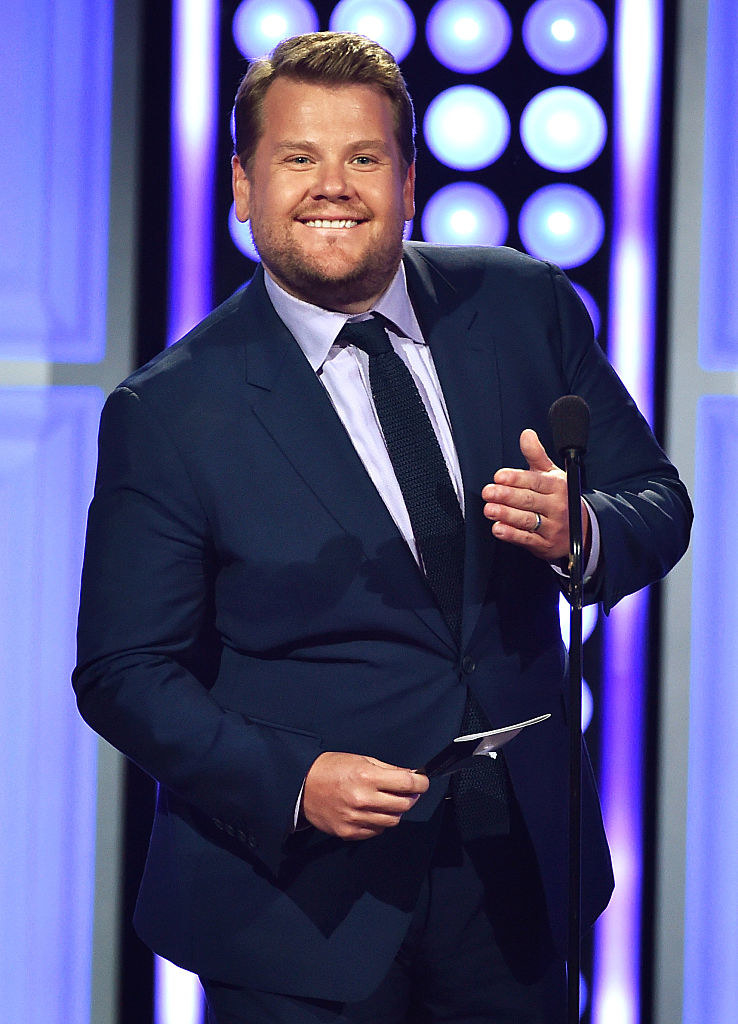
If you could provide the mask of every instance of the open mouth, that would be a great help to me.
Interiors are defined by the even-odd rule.
[[[304,225],[313,228],[330,229],[348,229],[357,227],[362,221],[350,219],[312,219],[299,221]]]

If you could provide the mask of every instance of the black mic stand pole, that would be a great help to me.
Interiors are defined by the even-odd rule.
[[[582,766],[581,724],[582,706],[582,617],[583,595],[583,550],[580,455],[576,448],[566,448],[564,452],[567,479],[570,547],[568,570],[569,576],[570,628],[569,659],[569,749],[570,773],[569,806],[569,893],[567,980],[568,1002],[568,1024],[579,1024],[580,961],[581,875],[581,788]]]

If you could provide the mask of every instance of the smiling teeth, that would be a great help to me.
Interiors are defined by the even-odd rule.
[[[321,228],[349,228],[357,226],[359,222],[355,220],[329,220],[322,219],[318,220],[310,220],[305,222],[307,226]]]

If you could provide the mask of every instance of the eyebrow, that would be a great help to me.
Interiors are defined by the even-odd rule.
[[[346,148],[351,149],[378,149],[384,152],[389,152],[388,141],[381,139],[361,139],[354,141],[350,141],[346,144]],[[295,140],[283,140],[276,145],[276,150],[309,149],[319,148],[319,142],[306,139],[297,139]]]

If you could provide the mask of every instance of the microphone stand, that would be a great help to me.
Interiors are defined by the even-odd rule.
[[[568,448],[563,451],[567,478],[570,549],[568,568],[569,575],[570,627],[569,660],[569,751],[570,773],[569,804],[569,895],[567,977],[568,1005],[567,1024],[579,1024],[580,979],[581,857],[581,788],[582,766],[581,731],[582,649],[583,561],[580,452],[575,448]]]

